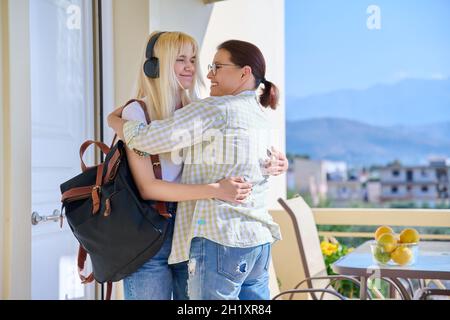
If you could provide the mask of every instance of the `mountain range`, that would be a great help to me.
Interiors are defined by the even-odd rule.
[[[430,156],[450,156],[450,80],[425,80],[409,79],[390,85],[379,85],[363,90],[343,90],[301,98],[286,97],[286,122],[287,153],[307,155],[314,159],[326,159],[347,162],[354,165],[384,165],[394,160],[399,160],[405,164],[425,164]]]
[[[350,119],[374,125],[415,125],[450,121],[450,80],[431,80],[410,79],[391,84],[379,84],[364,90],[340,90],[328,93],[303,97],[286,96],[286,120],[291,121],[326,117]]]
[[[353,165],[384,165],[395,160],[399,160],[404,164],[414,165],[426,163],[430,156],[445,156],[450,157],[450,121],[427,125],[413,126],[376,126],[352,120],[336,118],[319,118],[315,119],[293,121],[286,124],[287,146],[287,152],[292,154],[307,155],[314,159],[325,159],[346,162]]]

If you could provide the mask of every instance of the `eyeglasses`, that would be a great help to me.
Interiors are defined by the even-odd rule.
[[[233,64],[229,64],[213,63],[208,65],[208,72],[213,72],[211,73],[215,76],[217,72],[217,69],[219,69],[224,66],[233,66],[240,67],[237,65]]]

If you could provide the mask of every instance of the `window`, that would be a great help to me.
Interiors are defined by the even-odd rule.
[[[407,181],[411,182],[412,180],[413,182],[413,171],[411,170],[407,170]]]

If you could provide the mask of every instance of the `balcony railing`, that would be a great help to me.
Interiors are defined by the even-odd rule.
[[[317,225],[331,225],[362,226],[374,226],[374,231],[376,227],[383,225],[396,226],[421,227],[435,227],[450,228],[450,210],[444,209],[374,209],[332,208],[312,208]],[[320,236],[340,238],[344,237],[347,238],[373,238],[373,232],[353,232],[331,231],[319,231]],[[428,240],[450,240],[450,234],[421,234],[421,239]],[[272,215],[283,214],[278,210],[271,210]]]
[[[425,227],[446,227],[450,228],[450,210],[424,209],[360,209],[322,208],[313,208],[316,223],[319,225],[339,225],[362,226],[372,226],[377,227],[381,225],[398,226]],[[329,231],[318,233],[322,236],[345,237],[368,238],[372,238],[374,233],[364,232],[350,232]],[[421,239],[432,240],[450,240],[450,234],[421,234]]]

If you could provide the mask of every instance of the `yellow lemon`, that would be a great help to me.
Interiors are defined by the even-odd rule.
[[[404,265],[411,261],[413,257],[413,255],[412,250],[408,248],[403,246],[400,246],[391,253],[391,259],[396,263],[400,265]]]
[[[391,258],[390,255],[390,253],[385,252],[383,247],[381,246],[377,246],[375,249],[374,253],[373,251],[374,257],[377,261],[382,263],[384,264],[388,263]]]
[[[397,240],[394,234],[390,233],[385,233],[381,235],[378,240],[378,244],[384,248],[384,251],[389,253],[395,250],[397,246]]]
[[[388,226],[379,226],[375,232],[375,240],[378,240],[381,235],[387,233],[392,233],[393,235],[394,231]]]
[[[420,238],[419,234],[417,230],[413,228],[409,228],[402,230],[402,231],[400,235],[400,242],[403,243],[418,243],[420,239]]]

